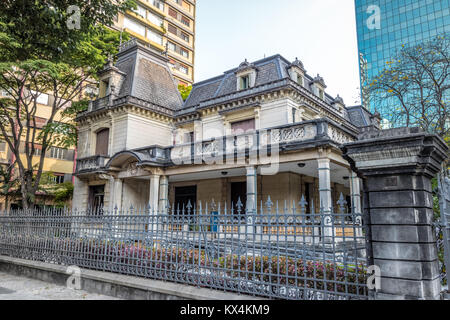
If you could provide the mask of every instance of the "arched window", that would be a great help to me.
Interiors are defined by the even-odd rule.
[[[96,152],[95,154],[99,156],[108,156],[109,150],[108,145],[109,147],[109,129],[103,129],[97,132],[96,141]]]

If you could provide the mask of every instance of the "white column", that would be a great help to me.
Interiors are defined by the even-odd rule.
[[[113,213],[116,207],[117,207],[118,212],[121,210],[122,206],[122,199],[123,181],[122,179],[114,178],[113,177],[110,181],[110,193],[109,210]]]
[[[355,213],[359,214],[363,213],[361,211],[361,201],[360,184],[360,180],[355,172],[351,172],[350,181],[350,185],[351,199],[352,203],[351,204],[353,209]]]
[[[159,197],[159,193],[160,175],[151,175],[150,178],[150,187],[149,200],[149,204],[151,208],[151,212],[156,215],[158,214]]]
[[[251,166],[246,168],[247,182],[247,201],[246,205],[247,211],[250,215],[255,215],[257,212],[257,167]],[[253,234],[254,230],[255,222],[253,217],[249,216],[247,218],[247,234]]]
[[[247,210],[251,213],[255,213],[256,211],[257,197],[257,169],[255,166],[251,166],[246,168],[247,184],[247,201],[246,206]]]
[[[168,195],[169,191],[169,180],[167,176],[162,176],[160,180],[159,187],[159,212],[163,212],[166,213],[168,203],[169,203]]]
[[[325,224],[324,233],[324,242],[332,242],[333,231],[331,227],[325,227],[332,225],[331,219],[332,207],[331,183],[330,161],[327,157],[323,159],[318,159],[319,187],[320,204],[321,214],[325,215],[324,220],[324,226]]]
[[[353,213],[357,217],[357,221],[354,221],[356,230],[356,236],[358,237],[362,237],[362,218],[361,216],[362,212],[361,201],[360,184],[360,180],[355,172],[351,172],[350,175],[350,180],[351,204],[352,208],[351,209]],[[361,228],[357,228],[357,225],[361,226]]]

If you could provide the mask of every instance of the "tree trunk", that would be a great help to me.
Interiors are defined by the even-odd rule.
[[[32,200],[33,195],[34,197],[33,191],[33,187],[32,182],[33,174],[27,171],[24,175],[24,180],[21,185],[22,205],[25,210],[32,208],[33,205]]]

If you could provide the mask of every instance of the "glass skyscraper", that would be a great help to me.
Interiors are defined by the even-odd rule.
[[[424,42],[444,33],[450,34],[450,0],[355,0],[358,44],[360,63],[361,89],[365,83],[380,73],[386,66],[386,62],[393,58],[402,45],[411,46]],[[389,112],[390,105],[368,105],[364,90],[362,90],[362,99],[365,106],[373,112],[377,110],[382,116]]]

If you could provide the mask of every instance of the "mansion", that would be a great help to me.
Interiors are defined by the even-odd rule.
[[[183,102],[170,69],[167,57],[133,40],[122,45],[115,63],[110,62],[99,75],[100,82],[99,97],[90,103],[88,110],[77,115],[79,135],[73,207],[79,210],[104,208],[106,210],[148,207],[157,212],[164,212],[170,207],[179,207],[214,201],[231,209],[242,203],[246,209],[256,209],[270,197],[271,201],[290,208],[298,204],[303,194],[307,203],[307,213],[322,207],[325,211],[335,210],[341,193],[346,199],[347,205],[360,212],[361,208],[359,179],[342,156],[340,145],[357,140],[358,133],[368,128],[379,128],[380,119],[360,106],[347,107],[339,96],[334,98],[327,94],[325,80],[318,75],[312,78],[298,59],[292,62],[278,55],[253,62],[244,61],[237,67],[211,79],[194,84],[190,96]]]

